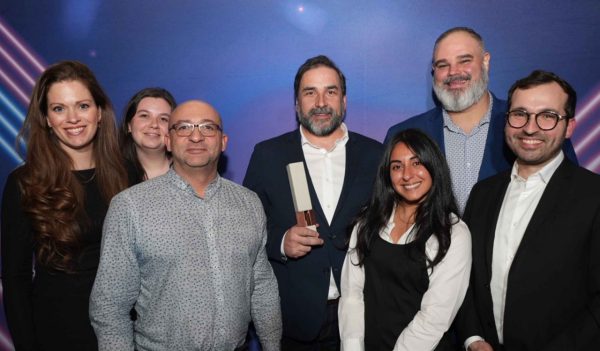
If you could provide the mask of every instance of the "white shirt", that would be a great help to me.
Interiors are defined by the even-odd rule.
[[[342,189],[345,175],[346,155],[346,151],[345,146],[349,138],[347,126],[343,122],[340,126],[343,132],[342,137],[337,140],[332,148],[328,150],[310,143],[304,134],[303,127],[300,127],[302,149],[310,177],[320,204],[328,223],[331,224],[338,202]],[[331,300],[338,298],[340,294],[331,271],[328,295],[328,299]],[[285,255],[283,242],[287,233],[282,237],[281,248],[281,252],[284,257]]]
[[[536,208],[550,179],[563,160],[564,156],[562,150],[557,156],[540,170],[525,179],[518,175],[518,164],[514,162],[511,173],[511,179],[505,195],[499,215],[495,232],[492,260],[492,275],[490,285],[493,304],[493,310],[496,327],[500,344],[503,344],[503,330],[507,285],[511,265],[527,227]],[[465,342],[465,347],[476,340],[483,340],[478,336],[468,338]]]
[[[420,309],[410,323],[400,334],[395,344],[394,351],[418,351],[434,350],[442,337],[452,323],[464,299],[469,281],[472,260],[471,251],[471,239],[469,230],[464,222],[460,221],[452,226],[451,246],[442,261],[437,264],[433,270],[429,269],[429,286],[422,299]],[[341,284],[342,295],[339,306],[339,322],[342,350],[346,351],[355,350],[364,350],[364,302],[363,293],[365,278],[364,267],[352,264],[358,262],[358,257],[355,249],[357,240],[356,225],[351,236],[348,252],[342,269]],[[436,237],[432,235],[426,243],[426,255],[433,260],[438,251],[438,242]],[[390,234],[394,227],[393,212],[385,228],[379,233],[380,237],[389,243],[393,243]],[[414,225],[394,244],[403,245],[409,243],[415,237],[407,234],[414,230]]]

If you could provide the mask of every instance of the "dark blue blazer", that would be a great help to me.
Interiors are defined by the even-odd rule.
[[[579,351],[598,350],[600,346],[600,176],[580,167],[565,159],[550,179],[527,227],[511,265],[507,283],[504,322],[504,346],[506,351]],[[499,345],[493,312],[493,306],[490,288],[495,231],[500,211],[510,179],[510,170],[476,183],[471,192],[463,219],[471,230],[473,259],[470,286],[462,306],[456,318],[456,325],[461,343],[471,336],[480,335],[498,351]]]
[[[492,109],[484,153],[481,166],[479,172],[478,180],[484,179],[503,171],[511,168],[515,159],[514,155],[505,142],[504,134],[505,116],[507,109],[507,105],[506,101],[498,99],[492,93],[493,103]],[[410,118],[391,127],[387,133],[384,144],[387,144],[395,134],[405,129],[414,128],[422,130],[427,134],[435,141],[443,152],[445,153],[443,112],[441,106],[438,106],[422,114]],[[570,140],[566,140],[563,146],[564,155],[577,164],[577,160],[576,155]]]
[[[281,300],[284,336],[302,341],[314,340],[325,320],[330,274],[332,269],[336,285],[340,286],[341,269],[345,256],[349,224],[370,197],[379,161],[382,154],[382,145],[377,141],[349,131],[349,139],[346,145],[346,165],[343,186],[331,225],[327,221],[317,197],[309,174],[305,166],[312,204],[315,211],[319,226],[317,230],[324,241],[324,245],[320,247],[313,247],[310,253],[298,259],[286,259],[282,257],[280,250],[283,235],[288,229],[296,224],[295,212],[286,169],[287,164],[300,161],[305,162],[301,144],[301,137],[298,129],[272,139],[264,141],[256,145],[247,170],[243,184],[257,193],[263,204],[266,213],[268,230],[267,253],[277,279]]]

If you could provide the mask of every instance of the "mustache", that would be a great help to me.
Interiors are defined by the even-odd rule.
[[[309,111],[308,116],[312,117],[313,116],[316,114],[328,114],[333,115],[334,111],[333,108],[329,107],[323,107],[319,108],[314,108]]]
[[[470,81],[472,78],[473,77],[469,74],[464,74],[462,75],[457,75],[451,76],[445,79],[444,79],[443,83],[446,84],[459,80],[465,80]]]

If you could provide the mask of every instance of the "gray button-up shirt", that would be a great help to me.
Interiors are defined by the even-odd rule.
[[[281,336],[281,315],[277,284],[265,252],[266,233],[264,212],[257,195],[245,188],[218,176],[206,189],[204,198],[199,197],[192,188],[173,169],[163,176],[144,182],[117,195],[111,203],[104,225],[100,265],[90,300],[90,317],[98,339],[100,350],[134,350],[173,350],[232,350],[244,343],[249,321],[253,321],[264,350],[278,350]],[[134,304],[138,314],[137,321],[131,321],[129,313]]]
[[[493,98],[488,91],[490,104],[488,109],[476,127],[468,134],[454,123],[446,110],[443,110],[445,154],[447,159],[451,175],[454,194],[456,198],[460,213],[463,214],[471,189],[478,180],[479,172],[483,158],[490,123],[491,113],[493,106]]]

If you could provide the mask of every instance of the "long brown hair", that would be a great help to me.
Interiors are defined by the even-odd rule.
[[[111,103],[90,69],[84,64],[74,61],[62,61],[47,68],[37,81],[32,94],[26,118],[17,138],[17,146],[24,140],[27,146],[24,166],[19,169],[20,189],[22,196],[22,207],[31,219],[36,250],[36,257],[39,263],[61,271],[71,271],[80,247],[81,219],[86,217],[84,210],[84,194],[83,187],[72,172],[74,165],[72,160],[60,146],[57,137],[51,132],[46,120],[48,108],[47,95],[51,86],[57,82],[77,81],[86,86],[101,112],[101,122],[94,138],[92,155],[95,165],[95,175],[100,192],[106,203],[117,193],[127,186],[127,176],[118,146],[115,116]]]

